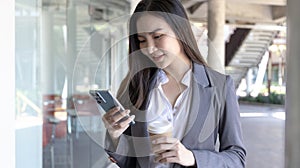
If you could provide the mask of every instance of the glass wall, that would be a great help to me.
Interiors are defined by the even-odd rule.
[[[103,113],[97,106],[95,102],[89,95],[88,90],[93,89],[109,89],[115,94],[127,71],[127,22],[130,6],[129,2],[125,0],[80,0],[62,1],[40,0],[16,0],[15,11],[15,39],[16,45],[15,49],[16,57],[15,67],[16,71],[16,119],[17,123],[16,134],[16,167],[26,168],[59,166],[64,167],[90,167],[94,166],[106,168],[109,163],[107,157],[101,145],[104,131],[100,118]]]
[[[40,98],[40,87],[39,83],[40,79],[40,47],[39,42],[40,34],[39,25],[40,19],[39,15],[38,2],[36,1],[26,1],[20,0],[16,2],[15,17],[15,43],[16,65],[16,79],[17,113],[16,117],[21,117],[26,115],[35,116],[42,116],[40,107],[39,109],[41,103]]]
[[[15,3],[15,68],[16,104],[16,167],[42,167],[42,161],[42,109],[40,77],[41,72],[40,55],[40,15],[39,2],[36,0],[17,0]]]

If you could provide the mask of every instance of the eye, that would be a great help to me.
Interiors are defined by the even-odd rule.
[[[138,40],[140,44],[141,43],[145,43],[147,41],[145,40]]]
[[[146,42],[146,39],[142,37],[138,37],[138,39],[139,43],[143,43]]]
[[[155,39],[159,39],[164,35],[162,34],[157,34],[156,36],[155,34],[153,38]]]

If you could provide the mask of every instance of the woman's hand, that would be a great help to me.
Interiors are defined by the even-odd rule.
[[[193,154],[190,150],[186,149],[184,145],[177,139],[175,138],[165,137],[161,137],[152,141],[152,149],[155,155],[156,155],[155,160],[156,162],[165,163],[177,163],[184,166],[191,166],[195,165],[195,159]]]
[[[133,120],[135,116],[131,116],[125,120],[121,121],[126,115],[129,115],[130,111],[131,110],[125,110],[121,112],[118,111],[120,111],[120,107],[117,107],[113,108],[103,115],[102,119],[106,128],[107,128],[108,132],[110,135],[113,141],[114,141],[118,140],[122,133],[129,127],[129,123]]]

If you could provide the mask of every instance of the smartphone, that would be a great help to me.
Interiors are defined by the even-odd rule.
[[[111,109],[118,106],[120,107],[120,111],[117,113],[121,113],[125,110],[124,108],[118,100],[112,94],[109,90],[90,90],[89,92],[91,96],[92,96],[105,112],[107,112]],[[123,118],[118,122],[121,122],[129,118],[130,117],[128,114]],[[133,121],[129,124],[135,124],[135,122]]]

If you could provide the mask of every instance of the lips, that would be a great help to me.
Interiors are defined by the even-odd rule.
[[[152,59],[156,62],[157,62],[161,61],[164,56],[164,54],[157,56],[152,56]]]

